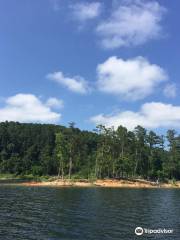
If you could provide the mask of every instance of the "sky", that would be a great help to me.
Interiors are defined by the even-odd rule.
[[[138,125],[157,131],[162,132],[170,128],[179,130],[180,124],[179,78],[180,74],[179,58],[180,54],[180,34],[178,27],[180,20],[180,0],[104,0],[99,1],[81,0],[0,0],[0,122],[9,121],[58,124],[67,126],[69,122],[75,122],[78,128],[92,130],[100,123],[108,127],[122,125],[131,130]]]

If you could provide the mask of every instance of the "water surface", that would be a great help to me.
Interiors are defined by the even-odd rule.
[[[27,187],[0,185],[0,239],[17,240],[71,240],[112,240],[155,239],[180,240],[180,190],[174,189],[142,189],[98,188],[79,188],[75,187],[70,188],[36,187]],[[154,229],[161,228],[170,228],[174,229],[174,234],[168,235],[151,235],[135,236],[134,229],[138,226]]]

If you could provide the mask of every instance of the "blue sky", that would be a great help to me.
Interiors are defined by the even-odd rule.
[[[178,30],[180,2],[176,0],[172,1],[166,0],[161,1],[135,0],[90,1],[40,0],[35,1],[21,0],[8,0],[0,2],[0,121],[10,120],[8,121],[53,123],[65,125],[74,120],[79,128],[92,130],[99,123],[116,127],[121,124],[132,130],[135,125],[140,124],[147,128],[160,131],[169,128],[180,129],[179,79],[180,73],[179,61],[180,51],[179,45],[180,39],[180,34]]]

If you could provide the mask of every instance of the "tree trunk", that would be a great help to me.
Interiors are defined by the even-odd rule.
[[[72,167],[72,157],[70,155],[69,164],[69,179],[71,179]]]
[[[60,176],[61,166],[59,166],[58,173],[58,179]]]
[[[113,160],[113,178],[115,178],[115,164]]]
[[[124,155],[124,141],[121,146],[121,156],[123,159]]]
[[[61,172],[61,177],[63,181],[64,178],[64,170],[63,161],[62,163]]]
[[[136,154],[135,152],[136,160],[134,171],[134,175],[136,175],[138,163],[138,157],[137,148],[136,150]]]
[[[95,175],[97,179],[98,177],[98,161],[96,156],[95,170]]]

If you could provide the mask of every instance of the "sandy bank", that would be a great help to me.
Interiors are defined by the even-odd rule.
[[[22,183],[19,185],[30,186],[58,186],[62,187],[69,186],[77,186],[84,187],[93,186],[93,184],[87,181],[79,181],[63,180],[53,180],[55,181],[50,181],[38,182],[34,182],[36,181]]]
[[[60,180],[49,181],[41,182],[32,182],[20,183],[20,185],[27,186],[51,186],[64,187],[68,186],[81,187],[91,187],[95,186],[100,187],[106,187],[133,188],[180,188],[180,182],[176,182],[175,184],[169,183],[163,183],[158,185],[154,182],[152,182],[144,180],[112,180],[108,179],[104,180],[97,180],[93,182],[89,182],[88,180],[78,180],[74,181],[70,180],[62,180],[58,179]]]

